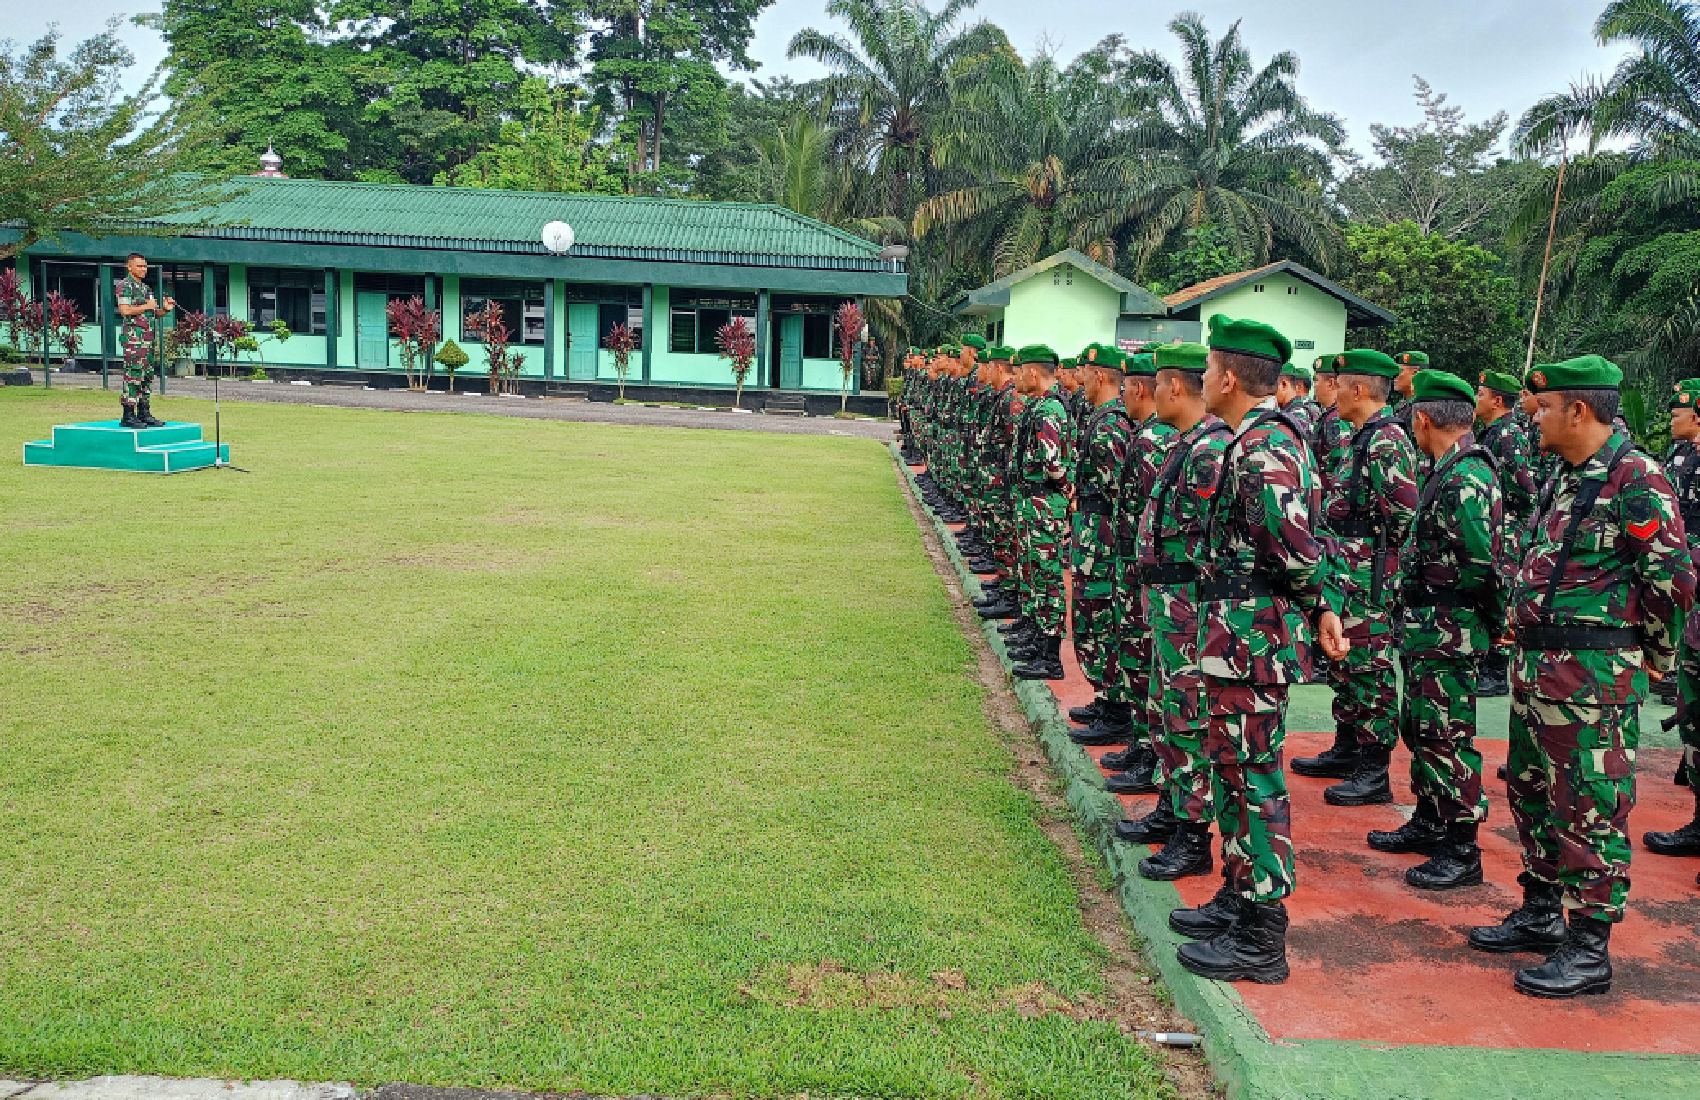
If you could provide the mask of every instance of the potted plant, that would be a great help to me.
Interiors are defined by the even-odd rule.
[[[736,385],[734,408],[741,411],[741,392],[753,364],[756,354],[756,341],[754,332],[747,318],[740,316],[721,326],[716,332],[715,341],[722,358],[727,360]]]
[[[448,392],[452,394],[454,390],[455,372],[470,363],[470,357],[452,338],[445,341],[435,356],[436,363],[444,368],[448,376]]]

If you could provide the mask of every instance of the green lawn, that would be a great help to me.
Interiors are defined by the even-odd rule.
[[[21,468],[17,447],[58,421],[111,416],[111,395],[0,389],[0,700],[0,1076],[145,1073],[499,1085],[615,1093],[1093,1098],[1166,1095],[1152,1060],[1086,1007],[1103,991],[1103,951],[1080,923],[1064,863],[1039,830],[968,675],[969,655],[879,446],[865,441],[227,403],[225,429],[247,474],[204,472],[172,477]],[[155,411],[209,422],[209,405],[168,396]]]

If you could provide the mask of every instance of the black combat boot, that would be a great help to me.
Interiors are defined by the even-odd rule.
[[[1087,704],[1070,708],[1066,715],[1071,722],[1083,725],[1089,725],[1096,721],[1107,701],[1100,692]]]
[[[1031,660],[1013,670],[1014,677],[1026,680],[1059,680],[1064,678],[1064,670],[1060,659],[1061,635],[1043,635],[1039,653]]]
[[[1509,657],[1507,653],[1497,650],[1489,650],[1479,658],[1477,693],[1478,697],[1502,697],[1509,694],[1509,684],[1508,675]]]
[[[1131,733],[1131,703],[1125,702],[1114,703],[1106,702],[1101,709],[1098,718],[1088,727],[1070,727],[1069,738],[1077,744],[1094,746],[1126,744]]]
[[[1011,619],[1018,615],[1019,609],[1011,602],[1006,600],[991,603],[977,608],[976,614],[984,620],[990,620]]]
[[[1289,972],[1285,949],[1288,915],[1281,902],[1264,903],[1250,902],[1235,925],[1206,941],[1184,944],[1177,949],[1178,960],[1189,971],[1211,979],[1223,981],[1252,981],[1265,984],[1276,984],[1286,980]]]
[[[1696,810],[1694,820],[1673,831],[1663,832],[1647,831],[1643,836],[1643,845],[1649,852],[1669,856],[1687,856],[1700,855],[1700,791],[1696,791]]]
[[[1411,886],[1422,890],[1439,891],[1480,884],[1483,880],[1480,848],[1477,844],[1478,824],[1473,822],[1454,823],[1446,828],[1446,842],[1434,850],[1429,860],[1406,871],[1405,880]]]
[[[1006,645],[1014,645],[1034,637],[1037,632],[1036,624],[1021,614],[998,628],[999,633],[1003,636]]]
[[[1137,869],[1143,879],[1158,881],[1172,881],[1180,878],[1208,874],[1213,867],[1211,834],[1207,825],[1189,822],[1182,825],[1161,849],[1139,863]]]
[[[1519,970],[1514,977],[1514,988],[1521,993],[1540,998],[1564,999],[1587,994],[1600,994],[1609,991],[1613,975],[1608,946],[1613,923],[1574,913],[1570,917],[1565,940],[1542,965]]]
[[[1179,829],[1182,823],[1172,810],[1168,797],[1158,799],[1156,808],[1151,812],[1137,819],[1124,819],[1115,825],[1115,835],[1120,839],[1135,843],[1154,844],[1168,841]]]
[[[988,557],[974,557],[968,559],[966,564],[971,572],[981,575],[988,575],[996,573],[1001,566],[997,561]]]
[[[1368,846],[1377,851],[1396,854],[1416,853],[1433,854],[1447,839],[1446,830],[1430,800],[1422,797],[1418,802],[1412,817],[1396,830],[1371,830],[1367,836]]]
[[[135,407],[125,401],[122,405],[122,416],[119,422],[121,428],[130,429],[137,429],[147,427],[136,415]]]
[[[1143,744],[1131,744],[1120,768],[1106,779],[1104,787],[1111,792],[1121,794],[1136,794],[1157,793],[1160,789],[1156,779],[1157,758],[1150,746]]]
[[[1000,579],[982,583],[982,594],[972,601],[973,605],[977,608],[1005,601],[1009,595],[1004,580]]]
[[[1347,728],[1337,728],[1333,745],[1318,756],[1313,757],[1297,758],[1291,761],[1291,769],[1297,774],[1314,778],[1348,778],[1355,772],[1358,765],[1359,749],[1355,732]]]
[[[144,396],[139,401],[137,408],[136,418],[144,425],[148,427],[159,427],[166,426],[166,422],[155,418],[151,413],[151,398]]]
[[[1178,934],[1194,939],[1208,939],[1230,929],[1241,919],[1251,904],[1225,882],[1213,897],[1201,907],[1172,910],[1168,920],[1169,927]]]
[[[1338,806],[1359,806],[1392,803],[1389,769],[1392,753],[1391,749],[1376,747],[1363,750],[1359,757],[1358,766],[1350,778],[1325,790],[1324,799],[1328,804]]]
[[[1498,925],[1473,927],[1467,937],[1470,947],[1495,954],[1528,951],[1550,952],[1563,943],[1566,935],[1561,905],[1561,890],[1558,885],[1540,882],[1526,872],[1518,877],[1524,889],[1524,901],[1521,907],[1513,911]]]

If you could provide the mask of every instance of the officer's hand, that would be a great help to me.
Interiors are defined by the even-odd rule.
[[[1655,668],[1649,663],[1644,662],[1645,669],[1649,678],[1650,683],[1656,684],[1665,679],[1665,674]]]
[[[175,309],[176,304],[174,299],[169,296],[165,298],[165,310],[169,312]]]
[[[1350,649],[1350,644],[1345,636],[1342,621],[1337,613],[1331,610],[1324,610],[1318,620],[1318,636],[1321,647],[1328,658],[1334,661],[1344,660]]]
[[[146,311],[156,311],[158,307],[155,299],[151,297],[144,303],[143,308]]]

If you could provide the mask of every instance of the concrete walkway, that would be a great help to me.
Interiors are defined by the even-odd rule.
[[[221,398],[233,401],[252,401],[419,412],[470,413],[587,422],[866,438],[888,443],[895,437],[890,421],[775,415],[717,409],[658,407],[567,398],[491,397],[485,395],[364,388],[358,386],[264,382],[230,379],[219,382]],[[155,415],[168,416],[172,397],[213,398],[213,381],[201,378],[168,378],[166,392],[154,396]],[[52,384],[57,388],[99,389],[99,374],[56,375]]]
[[[340,1084],[307,1085],[292,1081],[255,1081],[243,1082],[206,1079],[181,1080],[147,1076],[103,1076],[83,1080],[42,1082],[0,1080],[0,1100],[354,1100],[357,1094],[352,1086]]]

